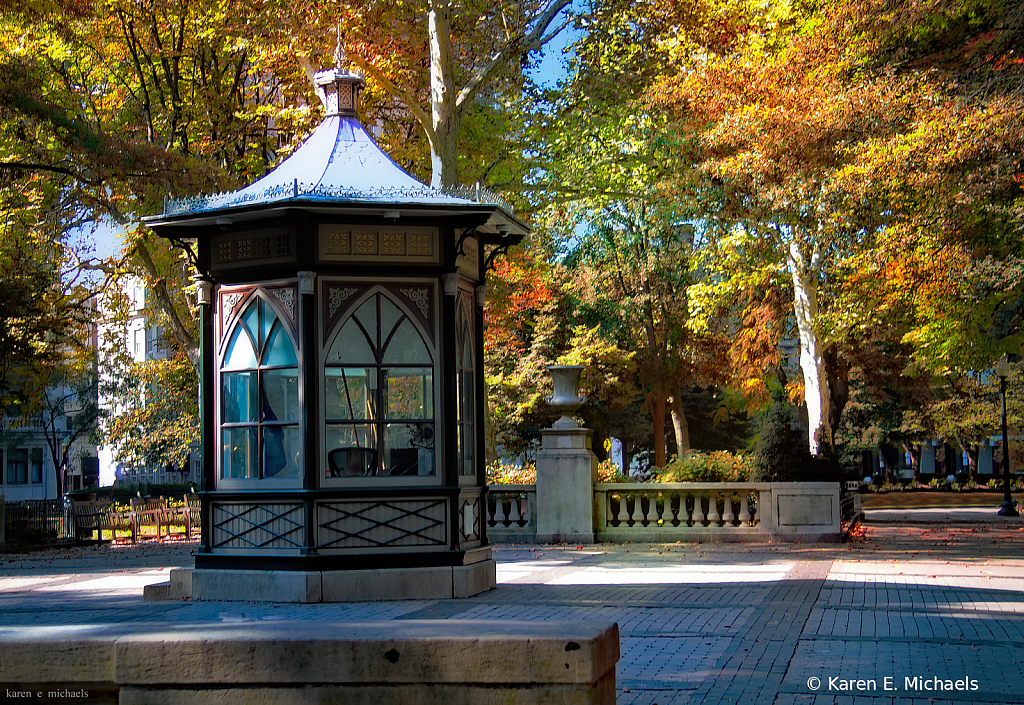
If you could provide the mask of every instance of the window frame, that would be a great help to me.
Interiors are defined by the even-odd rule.
[[[26,446],[7,450],[4,468],[5,468],[5,485],[15,487],[29,486],[29,450]],[[20,457],[22,454],[24,458],[21,469],[25,479],[17,479],[17,474],[12,478],[12,468],[14,468],[15,457]],[[13,471],[17,473],[17,468]]]
[[[319,379],[320,439],[321,466],[320,481],[322,487],[399,486],[434,486],[443,484],[443,435],[438,429],[441,397],[439,354],[432,328],[436,330],[439,309],[435,281],[409,279],[388,283],[384,286],[371,282],[346,278],[342,280],[320,280],[321,291],[343,284],[365,287],[332,325],[322,344],[318,368]],[[360,427],[357,432],[372,436],[371,429],[377,428],[380,441],[375,448],[378,467],[376,472],[381,473],[381,451],[386,448],[387,425],[424,425],[432,430],[432,475],[410,475],[332,476],[328,456],[337,449],[331,442],[330,428],[336,426]],[[356,363],[346,364],[328,362],[328,358],[345,325],[352,320],[368,338],[366,329],[354,315],[369,301],[379,296],[386,300],[402,314],[387,332],[381,330],[383,304],[377,303],[375,343],[380,342],[379,349],[369,348],[375,359],[373,364]],[[376,417],[372,419],[338,419],[328,416],[328,370],[371,370],[376,377],[375,398]],[[386,370],[430,370],[430,414],[428,418],[388,417],[382,381]],[[404,321],[408,321],[419,336],[430,359],[429,363],[386,362],[388,343],[398,332]],[[391,290],[405,286],[417,286],[422,289],[425,283],[430,286],[433,314],[425,325],[422,316]]]
[[[268,288],[295,285],[297,280],[262,282],[260,286],[224,287],[217,293],[228,294],[237,291],[243,295],[229,313],[219,309],[217,317],[218,350],[216,356],[216,381],[214,392],[215,436],[215,487],[219,490],[268,490],[301,488],[305,469],[305,451],[303,419],[301,412],[303,397],[303,377],[302,352],[294,321],[275,296],[269,295]],[[264,421],[262,405],[265,373],[280,370],[294,370],[297,390],[297,412],[294,420],[278,421]],[[288,478],[264,477],[264,431],[268,428],[293,428],[297,442],[297,476]],[[225,477],[224,444],[225,431],[234,428],[256,429],[256,458],[259,477]],[[256,421],[226,422],[225,417],[225,374],[251,372],[255,375],[255,400],[258,416]],[[225,369],[230,348],[237,330],[247,337],[257,357],[255,368]],[[284,334],[296,361],[296,365],[266,365],[261,358],[269,352],[269,341],[278,325]],[[266,330],[266,338],[261,350],[242,320],[250,307],[256,305],[258,309],[256,326],[260,330],[263,326],[259,309],[260,302],[272,311],[276,319]]]

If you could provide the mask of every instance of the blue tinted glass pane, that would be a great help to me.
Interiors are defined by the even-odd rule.
[[[421,336],[412,323],[406,318],[398,327],[387,346],[383,360],[384,364],[431,364],[432,362],[429,352]]]
[[[256,355],[249,337],[243,327],[239,326],[235,331],[228,346],[223,367],[225,369],[251,369],[258,366]]]
[[[248,330],[253,340],[258,341],[260,340],[258,325],[258,298],[247,307],[241,318],[243,324]]]
[[[298,372],[296,368],[270,370],[263,372],[263,388],[264,392],[262,414],[262,421],[298,421],[299,415]]]
[[[227,478],[243,479],[250,478],[258,478],[259,474],[258,463],[258,439],[256,427],[243,427],[222,429],[222,477]]]
[[[371,297],[358,308],[354,315],[362,325],[368,335],[370,340],[374,347],[378,346],[377,335],[377,304],[378,296],[371,296]]]
[[[409,475],[424,476],[434,475],[433,443],[434,433],[433,424],[388,424],[384,426],[383,474],[393,476]]]
[[[297,366],[297,361],[293,346],[282,325],[278,322],[271,333],[264,355],[263,366]]]
[[[433,407],[432,368],[419,368],[405,369],[400,368],[385,370],[386,390],[385,396],[388,419],[433,419]]]
[[[376,386],[376,370],[360,368],[327,368],[325,376],[326,417],[327,422],[335,420],[372,420],[376,418],[375,409],[375,396],[371,388]]]
[[[260,300],[261,317],[260,320],[260,336],[259,340],[261,347],[268,339],[270,331],[277,318],[276,314],[271,307],[262,300]]]
[[[300,439],[297,426],[264,426],[262,430],[263,434],[263,478],[285,479],[297,478],[299,474],[299,459]]]
[[[365,335],[353,319],[349,319],[342,328],[335,341],[327,358],[327,363],[354,364],[376,364],[376,359]]]
[[[222,374],[222,397],[223,417],[224,423],[245,423],[258,421],[257,395],[257,372],[227,372]]]

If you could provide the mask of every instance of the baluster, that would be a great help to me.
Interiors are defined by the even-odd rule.
[[[739,520],[742,526],[749,524],[751,517],[749,510],[749,492],[741,490],[740,497],[740,507]]]
[[[510,498],[509,526],[521,527],[523,525],[519,494],[512,494]]]
[[[707,518],[710,526],[716,526],[720,523],[721,516],[718,511],[718,502],[719,494],[716,490],[709,492],[709,504]]]
[[[755,498],[755,507],[754,522],[756,526],[761,526],[762,506],[762,499],[768,494],[759,492]]]
[[[673,501],[675,497],[679,496],[681,502],[686,501],[677,493],[665,493],[663,518],[665,527],[671,527],[675,526],[677,515],[677,513],[673,506]],[[683,506],[683,510],[685,511],[685,506]]]
[[[635,527],[643,527],[642,493],[633,493],[633,499],[634,505],[631,514],[631,525]]]
[[[722,518],[726,526],[731,527],[735,518],[733,511],[733,501],[732,492],[728,492],[723,493],[724,511]]]
[[[629,517],[627,511],[627,494],[620,492],[618,495],[619,509],[616,517],[618,522],[617,527],[622,528],[628,526]]]
[[[648,508],[646,516],[646,525],[650,527],[657,527],[658,517],[657,507],[658,493],[654,492],[649,493],[645,493],[648,500]]]
[[[695,526],[704,526],[703,498],[703,492],[697,492],[694,496],[693,525]]]

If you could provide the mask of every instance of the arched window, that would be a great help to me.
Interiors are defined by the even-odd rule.
[[[299,453],[301,446],[299,428],[298,364],[294,347],[281,321],[269,304],[257,295],[238,318],[226,349],[221,368],[221,427],[222,443],[221,476],[226,479],[299,479]]]
[[[474,433],[475,409],[475,382],[473,330],[464,307],[460,307],[457,328],[457,385],[457,403],[459,466],[460,475],[469,476],[474,474],[474,457],[475,437]]]
[[[343,324],[326,358],[325,379],[325,413],[328,477],[389,476],[431,476],[435,474],[433,360],[429,348],[409,316],[385,295],[378,292],[370,296]]]

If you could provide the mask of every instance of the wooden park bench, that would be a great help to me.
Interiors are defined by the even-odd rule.
[[[193,494],[188,494],[183,497],[181,504],[172,507],[168,501],[162,497],[158,499],[132,499],[132,510],[135,514],[139,535],[143,526],[154,526],[157,530],[157,538],[163,538],[164,530],[169,538],[173,527],[183,526],[185,538],[191,538],[194,530],[198,535],[200,528],[200,502],[198,497]]]
[[[140,536],[142,527],[156,527],[158,540],[163,537],[163,529],[167,526],[167,532],[170,536],[170,525],[171,515],[164,497],[153,499],[134,498],[130,500],[131,507]]]
[[[136,522],[132,512],[116,512],[113,503],[106,501],[72,501],[72,513],[74,521],[76,539],[82,540],[91,540],[95,531],[99,540],[103,541],[103,531],[110,531],[110,540],[115,540],[117,530],[129,532],[133,542],[137,540],[138,535]]]

